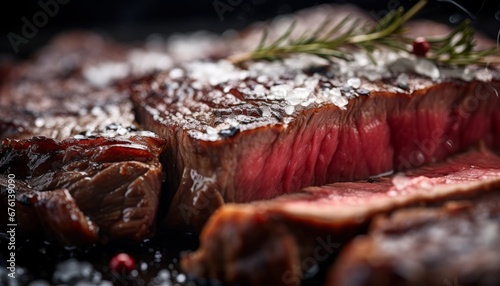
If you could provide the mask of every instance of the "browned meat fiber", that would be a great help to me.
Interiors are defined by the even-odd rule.
[[[273,200],[244,204],[228,204],[222,207],[210,218],[201,235],[201,245],[199,250],[183,258],[182,265],[184,270],[199,277],[205,277],[243,285],[262,285],[268,283],[275,285],[298,285],[302,277],[316,265],[327,260],[335,255],[338,247],[349,240],[366,227],[373,216],[413,205],[438,204],[451,199],[473,197],[481,194],[495,191],[500,189],[500,157],[484,149],[448,158],[446,161],[392,176],[354,182],[336,183],[320,187],[309,187],[298,193],[282,196]]]
[[[286,63],[253,63],[244,71],[224,61],[191,63],[147,79],[133,87],[133,98],[137,111],[137,119],[145,129],[151,130],[167,140],[171,149],[167,150],[171,188],[175,194],[166,222],[170,226],[190,226],[199,229],[214,210],[224,202],[246,202],[274,197],[298,191],[305,187],[341,181],[357,180],[387,172],[404,170],[441,160],[483,140],[491,146],[500,144],[499,114],[500,100],[497,95],[500,84],[497,72],[488,71],[491,80],[475,80],[467,81],[449,78],[434,80],[412,73],[403,85],[394,77],[372,81],[365,78],[350,78],[336,65],[315,66],[310,59],[291,59]]]
[[[123,135],[115,135],[116,129],[105,134],[67,139],[63,141],[40,137],[23,140],[5,139],[0,146],[0,203],[3,209],[7,209],[8,200],[15,198],[16,217],[21,237],[44,237],[65,245],[85,245],[119,239],[139,241],[152,235],[157,211],[162,180],[162,167],[158,158],[164,147],[164,141],[149,132],[133,132]],[[9,180],[14,178],[15,196],[9,196],[8,190]],[[3,226],[7,223],[6,212],[1,215]]]
[[[372,225],[370,233],[366,236],[359,237],[347,245],[329,274],[326,285],[339,286],[354,286],[427,285],[431,286],[452,285],[473,286],[471,285],[492,286],[500,285],[500,192],[470,201],[450,202],[440,208],[418,208],[399,211],[390,215],[377,218]]]

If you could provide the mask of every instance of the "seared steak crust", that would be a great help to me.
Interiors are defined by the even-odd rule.
[[[442,79],[435,81],[412,73],[403,87],[396,78],[371,81],[365,78],[348,78],[337,65],[316,66],[308,59],[292,59],[284,63],[255,63],[243,70],[223,61],[191,63],[144,80],[133,87],[132,96],[136,110],[137,119],[145,128],[158,134],[169,142],[168,159],[173,177],[169,181],[175,194],[166,222],[170,226],[190,226],[199,229],[214,210],[224,202],[247,202],[295,192],[305,187],[337,182],[364,179],[384,172],[406,170],[443,159],[483,140],[489,145],[498,145],[497,111],[500,106],[497,90],[500,84],[495,71],[481,71],[489,81],[475,80]]]
[[[151,235],[154,231],[154,223],[157,211],[162,179],[162,168],[158,158],[164,147],[164,141],[149,132],[133,132],[128,134],[111,137],[107,134],[73,138],[60,141],[43,137],[36,137],[24,140],[5,139],[0,147],[0,191],[1,203],[6,209],[8,196],[7,189],[9,176],[15,176],[17,217],[20,231],[26,236],[43,236],[66,245],[79,245],[118,239],[127,239],[139,241]],[[6,217],[1,220],[6,222]]]
[[[346,247],[330,271],[326,285],[347,286],[375,285],[379,286],[400,285],[475,285],[500,285],[500,196],[498,192],[471,201],[449,202],[441,208],[418,208],[399,211],[387,216],[378,217],[374,222],[368,235],[357,238]]]
[[[104,131],[109,124],[117,124],[125,126],[133,126],[134,116],[132,110],[132,105],[128,100],[128,93],[115,87],[97,88],[80,79],[60,80],[50,79],[44,82],[24,81],[4,87],[3,92],[6,96],[0,96],[0,105],[3,115],[0,119],[0,139],[11,138],[25,139],[35,136],[42,136],[62,140],[90,131],[100,130]]]

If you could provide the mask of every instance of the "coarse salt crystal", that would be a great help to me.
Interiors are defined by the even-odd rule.
[[[305,88],[296,88],[289,92],[286,98],[287,102],[292,105],[297,105],[304,101],[308,98],[312,91],[311,89]]]
[[[202,83],[198,81],[195,81],[191,83],[191,87],[195,89],[200,90],[203,88],[203,84]]]
[[[353,87],[351,88],[357,89],[361,86],[361,82],[359,78],[355,77],[353,78],[349,78],[347,82],[348,86]]]
[[[332,101],[334,104],[340,108],[344,109],[345,107],[348,103],[348,102],[347,98],[343,97],[336,97],[338,98],[334,98],[336,99]]]
[[[210,135],[213,134],[217,134],[217,130],[215,128],[208,126],[206,129],[206,133]]]
[[[263,106],[260,108],[262,112],[262,116],[265,117],[271,117],[271,109],[267,106]]]
[[[461,75],[461,79],[465,81],[470,81],[474,79],[475,75],[474,71],[473,73],[469,68],[464,68],[462,73]]]
[[[170,78],[175,79],[179,78],[183,76],[184,76],[184,71],[182,69],[176,68],[174,69],[172,69],[169,74]]]
[[[103,113],[103,110],[98,106],[94,106],[91,110],[91,114],[95,116],[99,115]]]
[[[286,111],[284,112],[288,115],[292,115],[295,110],[295,107],[292,105],[287,105],[284,110]]]
[[[305,107],[309,106],[311,103],[315,102],[315,98],[309,98],[308,100],[304,101],[303,100],[300,104]]]
[[[215,141],[219,138],[218,134],[208,134],[208,138],[207,136],[208,141]]]
[[[43,126],[45,124],[45,120],[41,118],[37,118],[35,121],[35,126],[39,128]]]
[[[336,88],[334,88],[330,90],[329,93],[330,97],[341,97],[342,95],[340,90]]]
[[[423,59],[419,58],[419,60],[418,58],[414,67],[416,72],[422,75],[427,76],[433,79],[438,79],[440,76],[440,72],[438,68],[432,61],[425,59]]]
[[[298,86],[303,85],[305,81],[308,77],[308,76],[302,73],[298,73],[300,74],[297,74],[294,80],[295,85]]]
[[[289,85],[275,85],[277,86],[272,86],[270,89],[271,94],[273,95],[275,99],[280,100],[284,99],[287,95],[292,89],[293,88]]]
[[[254,93],[258,95],[265,95],[267,91],[267,89],[261,84],[257,84],[254,88]]]
[[[257,82],[262,83],[266,83],[269,79],[268,77],[264,75],[261,75],[257,77]]]

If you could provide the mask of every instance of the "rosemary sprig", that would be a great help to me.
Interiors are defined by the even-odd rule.
[[[390,50],[411,53],[411,44],[413,40],[405,36],[404,24],[421,10],[427,4],[427,0],[421,0],[406,12],[401,7],[388,13],[374,25],[370,27],[362,26],[358,21],[347,16],[331,28],[327,29],[331,21],[327,20],[309,35],[305,34],[292,40],[291,36],[295,28],[295,22],[292,23],[285,33],[267,45],[268,31],[265,31],[258,46],[254,51],[229,57],[229,61],[235,64],[241,64],[250,60],[266,60],[270,61],[282,59],[294,54],[306,54],[315,55],[330,60],[337,58],[348,60],[352,59],[352,47],[365,51],[372,62],[377,63],[371,54],[374,50],[381,47]],[[436,38],[428,39],[431,48],[426,58],[440,64],[460,65],[500,63],[500,57],[491,57],[498,54],[499,49],[495,48],[479,51],[474,50],[474,31],[468,19],[459,25],[448,35]]]
[[[435,62],[453,65],[461,65],[484,64],[499,62],[489,57],[499,53],[497,48],[492,48],[480,51],[474,50],[475,43],[474,40],[474,31],[468,18],[460,24],[448,35],[441,37],[427,39],[431,48],[431,53],[427,57]]]

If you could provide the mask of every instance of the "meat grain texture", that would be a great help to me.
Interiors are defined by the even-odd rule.
[[[207,277],[236,284],[251,285],[259,285],[271,281],[276,285],[298,285],[306,273],[323,262],[327,262],[337,255],[340,247],[364,231],[374,216],[417,205],[440,205],[449,200],[473,198],[486,193],[497,193],[500,186],[500,157],[489,151],[481,150],[451,157],[442,162],[391,176],[356,182],[335,183],[319,187],[306,188],[300,192],[279,197],[273,200],[242,204],[228,204],[222,207],[210,218],[201,235],[200,249],[184,257],[182,262],[183,270],[196,276]],[[343,278],[355,280],[357,276],[347,276]],[[404,260],[405,253],[399,253]],[[492,256],[500,256],[496,251]]]
[[[328,275],[326,285],[345,286],[370,285],[471,285],[492,286],[500,284],[500,196],[497,192],[477,199],[446,203],[442,208],[417,208],[399,211],[389,215],[377,217],[372,224],[368,235],[359,237],[347,245]]]
[[[110,240],[125,239],[139,242],[155,233],[155,220],[158,206],[162,180],[162,167],[158,158],[164,147],[165,141],[148,132],[133,132],[130,134],[111,137],[107,134],[68,139],[60,141],[44,137],[34,137],[30,139],[5,139],[0,147],[0,203],[7,206],[7,192],[9,176],[15,176],[17,221],[21,237],[36,237],[47,238],[63,245],[89,245],[95,243],[105,243]],[[2,221],[7,225],[7,217],[2,213]]]

